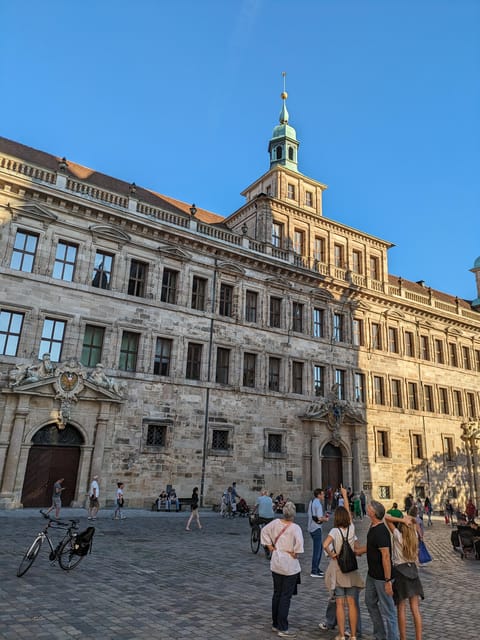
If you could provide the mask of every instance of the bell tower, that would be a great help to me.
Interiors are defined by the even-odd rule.
[[[269,142],[270,168],[280,165],[294,171],[298,171],[298,153],[299,143],[296,137],[296,132],[294,128],[289,125],[289,115],[286,104],[286,100],[288,95],[285,89],[286,72],[283,72],[284,86],[284,90],[281,95],[283,103],[279,118],[279,124],[274,128],[272,136]]]

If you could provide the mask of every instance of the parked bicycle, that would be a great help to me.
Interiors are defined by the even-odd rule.
[[[71,519],[66,522],[55,518],[40,510],[43,517],[48,520],[43,530],[37,534],[34,540],[25,553],[17,571],[17,576],[21,577],[28,571],[36,559],[43,543],[46,539],[50,548],[49,559],[53,566],[58,559],[60,567],[66,571],[74,569],[91,549],[93,536],[95,531],[95,527],[88,527],[84,532],[78,533],[79,519]],[[65,530],[64,536],[55,546],[49,534],[49,529],[52,528]]]
[[[267,520],[262,520],[255,514],[248,514],[249,522],[251,527],[251,531],[250,540],[252,553],[256,554],[259,550],[261,542],[261,530],[264,525],[267,524]],[[264,548],[265,554],[268,560],[271,554],[265,546]]]

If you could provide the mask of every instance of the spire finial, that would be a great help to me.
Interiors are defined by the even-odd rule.
[[[288,124],[289,114],[286,105],[286,100],[288,96],[286,89],[286,72],[284,71],[282,72],[283,82],[283,92],[281,93],[281,97],[283,101],[283,106],[279,118],[280,124]]]
[[[286,91],[286,75],[287,75],[285,71],[282,72],[283,82],[283,91],[281,95],[282,100],[286,100],[288,96],[287,92]]]

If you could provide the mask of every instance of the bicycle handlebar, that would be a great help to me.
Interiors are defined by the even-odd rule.
[[[57,524],[57,525],[66,527],[75,526],[79,524],[80,520],[78,519],[69,519],[69,522],[65,522],[51,516],[47,513],[42,510],[40,510],[41,515],[46,519],[53,523]]]

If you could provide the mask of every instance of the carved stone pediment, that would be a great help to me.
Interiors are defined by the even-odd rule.
[[[234,263],[223,261],[218,263],[218,268],[223,272],[231,273],[237,275],[245,275],[245,270]]]
[[[58,216],[48,209],[34,202],[30,202],[20,206],[13,206],[9,204],[7,206],[11,213],[14,220],[18,219],[20,217],[26,217],[41,221],[45,224],[49,224],[58,220]]]
[[[292,288],[292,284],[288,279],[281,277],[270,277],[266,279],[266,282],[272,286],[275,286],[284,289],[290,289]]]
[[[310,292],[312,295],[313,299],[316,299],[324,301],[329,301],[334,299],[334,297],[332,293],[325,289],[321,288],[313,288]]]
[[[121,229],[113,225],[99,224],[89,226],[92,236],[104,239],[111,240],[123,244],[131,241],[131,236]]]
[[[177,247],[171,246],[163,246],[161,245],[157,247],[157,250],[160,255],[181,261],[189,261],[192,257],[190,253],[186,252],[181,249]]]

